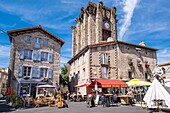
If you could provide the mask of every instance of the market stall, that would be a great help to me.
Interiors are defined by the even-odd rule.
[[[35,107],[39,107],[40,105],[44,106],[45,105],[51,106],[55,103],[55,99],[53,93],[55,89],[54,90],[55,87],[51,85],[40,85],[35,88],[37,88],[36,91],[36,97],[37,97],[34,101],[34,105]]]

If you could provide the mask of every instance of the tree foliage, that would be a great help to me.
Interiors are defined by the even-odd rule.
[[[60,85],[67,86],[68,86],[68,69],[66,65],[63,65],[65,66],[61,68],[60,81]]]

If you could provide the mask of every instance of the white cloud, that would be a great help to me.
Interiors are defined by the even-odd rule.
[[[61,51],[63,52],[72,52],[72,48],[66,48]]]
[[[51,28],[60,31],[58,32],[63,31],[69,30],[71,25],[74,22],[72,21],[74,17],[70,18],[70,17],[74,15],[74,12],[82,6],[82,2],[78,1],[74,1],[74,2],[66,0],[62,0],[60,4],[54,0],[50,2],[50,8],[48,2],[47,4],[43,3],[43,6],[40,2],[39,5],[35,6],[31,4],[16,4],[17,3],[12,4],[3,2],[0,3],[0,10],[5,11],[11,14],[14,14],[20,17],[21,20],[29,23],[34,25],[38,25],[40,24],[45,27]],[[66,34],[70,33],[68,31],[64,34],[68,33]],[[71,5],[71,9],[70,7]],[[31,5],[31,8],[30,6]],[[55,14],[57,15],[54,15]]]
[[[9,45],[5,45],[4,47],[4,45],[0,45],[0,58],[9,58],[10,54],[10,46]]]
[[[123,37],[128,29],[128,28],[131,24],[131,20],[133,16],[133,11],[134,13],[135,8],[137,5],[138,1],[136,0],[124,0],[120,3],[123,5],[123,11],[125,14],[123,17],[123,19],[119,21],[122,23],[122,24],[120,28],[119,35],[120,41],[121,39],[122,41]]]
[[[166,48],[162,49],[164,50],[159,50],[159,52],[157,54],[158,60],[158,64],[168,62],[170,61],[170,47]]]

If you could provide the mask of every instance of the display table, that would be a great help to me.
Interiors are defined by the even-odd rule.
[[[120,95],[122,96],[117,96],[120,98],[121,102],[121,104],[130,104],[129,101],[131,97],[132,96],[124,95]]]

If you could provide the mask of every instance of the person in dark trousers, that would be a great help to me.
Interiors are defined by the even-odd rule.
[[[106,106],[107,99],[105,95],[103,95],[102,103],[103,107],[107,107]]]
[[[91,101],[91,107],[95,107],[94,96],[92,96]]]
[[[25,107],[26,105],[25,99],[24,98],[22,90],[20,93],[20,97],[23,104],[22,103],[23,106],[21,107]]]
[[[130,96],[129,103],[132,107],[134,103],[133,98],[133,93],[131,89],[130,89],[127,94]]]

